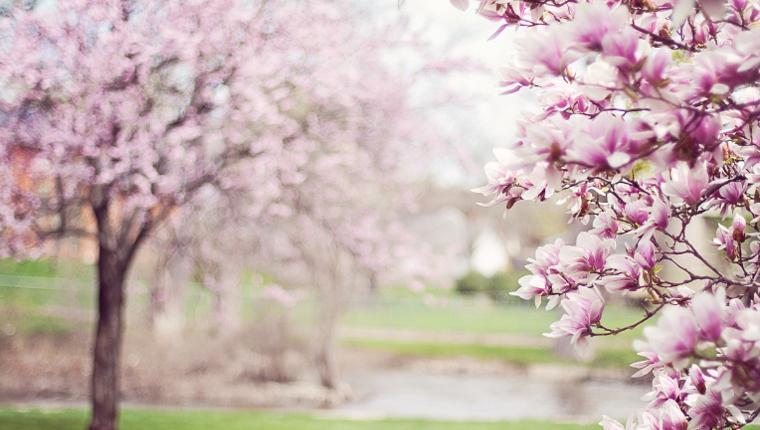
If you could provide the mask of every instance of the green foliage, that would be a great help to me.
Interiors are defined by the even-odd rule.
[[[508,294],[518,289],[518,280],[525,273],[521,271],[498,272],[490,277],[487,277],[481,273],[476,271],[470,271],[456,281],[455,290],[458,293],[466,296],[478,294],[485,294],[494,301],[498,303],[524,303],[524,301],[514,298]]]
[[[530,303],[510,295],[510,293],[516,290],[518,286],[518,279],[524,275],[524,272],[514,271],[509,272],[498,272],[492,276],[489,280],[487,293],[490,298],[496,302],[501,303]]]
[[[178,410],[163,410],[131,409],[123,411],[120,421],[120,429],[125,430],[572,430],[597,429],[598,425],[588,424],[553,423],[537,421],[492,422],[451,422],[404,419],[356,420],[323,418],[297,413],[234,411]],[[30,410],[0,409],[0,428],[4,430],[79,430],[86,427],[87,413],[83,410]]]
[[[455,289],[459,294],[466,295],[472,295],[484,292],[488,289],[489,283],[489,279],[479,272],[471,271],[456,281]]]
[[[13,259],[2,259],[0,262],[0,274],[12,275],[35,276],[53,276],[56,272],[55,266],[51,261],[46,259],[34,260],[24,260],[20,261]]]

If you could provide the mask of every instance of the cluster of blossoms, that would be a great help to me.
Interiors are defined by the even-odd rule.
[[[74,234],[97,243],[98,322],[93,359],[91,430],[112,430],[116,424],[120,347],[127,274],[136,254],[153,232],[183,211],[189,218],[200,204],[212,238],[204,242],[200,257],[220,291],[229,281],[229,270],[216,270],[242,252],[238,243],[257,234],[286,230],[282,225],[303,227],[303,236],[317,228],[341,241],[330,243],[347,249],[363,268],[377,271],[406,256],[388,247],[390,225],[402,225],[391,216],[388,195],[400,206],[412,198],[387,186],[405,188],[406,180],[398,162],[412,142],[418,143],[425,128],[403,117],[409,113],[407,79],[387,63],[384,52],[402,43],[401,31],[373,31],[355,23],[360,14],[349,2],[320,0],[277,2],[266,0],[71,0],[47,2],[4,2],[0,14],[0,257],[35,253],[46,240]],[[224,198],[239,199],[225,208]]]
[[[509,208],[520,201],[544,201],[555,196],[585,228],[573,245],[557,241],[539,248],[516,295],[551,307],[560,304],[564,313],[548,335],[583,342],[593,336],[613,335],[635,328],[661,313],[658,324],[645,330],[646,343],[635,345],[645,360],[637,364],[637,376],[654,373],[652,398],[645,412],[623,425],[605,417],[604,429],[708,429],[741,428],[760,412],[760,242],[758,234],[760,215],[760,81],[760,3],[750,0],[589,0],[482,0],[477,11],[500,24],[497,34],[509,27],[518,28],[514,40],[519,49],[507,66],[502,84],[505,92],[530,91],[541,101],[541,111],[520,122],[519,139],[509,147],[495,151],[496,161],[485,166],[489,184],[479,190]],[[643,316],[624,327],[608,327],[603,320],[605,301],[616,295],[639,301]],[[713,242],[720,261],[711,257],[706,240],[694,236],[695,227],[717,219],[719,225]],[[467,1],[452,1],[456,6],[467,7]]]

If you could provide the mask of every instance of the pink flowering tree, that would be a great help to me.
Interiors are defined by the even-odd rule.
[[[126,276],[136,253],[161,222],[193,199],[204,188],[228,189],[253,180],[260,191],[276,197],[282,178],[287,176],[295,162],[284,155],[297,153],[303,124],[302,99],[341,101],[339,93],[311,81],[316,66],[323,68],[344,53],[329,43],[334,28],[345,20],[340,4],[320,1],[283,2],[218,0],[120,1],[79,0],[47,3],[37,8],[10,7],[0,20],[0,82],[3,88],[0,97],[0,220],[2,253],[16,255],[33,252],[46,240],[66,235],[84,235],[95,242],[99,251],[97,266],[98,317],[93,353],[91,430],[114,429],[116,425]]]
[[[444,152],[424,125],[428,119],[410,98],[418,72],[439,75],[455,67],[442,67],[432,72],[427,64],[428,50],[400,37],[408,34],[404,25],[394,20],[385,31],[377,31],[377,24],[367,19],[365,28],[358,28],[351,19],[324,27],[323,33],[311,28],[303,37],[333,46],[329,60],[310,66],[309,84],[320,89],[319,93],[301,94],[289,115],[298,125],[288,145],[280,151],[244,163],[243,173],[263,180],[232,184],[210,194],[205,192],[183,209],[176,229],[190,245],[178,251],[188,253],[194,263],[208,266],[206,273],[235,273],[228,269],[218,270],[223,265],[254,268],[273,277],[281,284],[310,293],[317,305],[314,328],[314,362],[322,385],[330,391],[341,388],[336,361],[336,326],[343,313],[358,297],[364,287],[391,282],[408,284],[426,278],[437,269],[432,266],[446,257],[418,238],[408,220],[415,218],[417,197],[425,185],[425,170],[420,168],[434,152]],[[206,284],[219,299],[219,315],[228,318],[234,314],[225,304],[237,304],[225,298],[239,287],[222,279],[211,279]],[[382,60],[398,50],[416,53],[423,64],[407,71]],[[287,289],[269,289],[274,298],[292,305]]]
[[[551,327],[550,337],[567,337],[577,344],[599,336],[612,336],[641,325],[658,315],[656,324],[644,329],[644,339],[634,345],[644,360],[634,364],[636,375],[655,374],[647,409],[624,425],[606,417],[602,423],[605,429],[736,429],[755,419],[760,410],[760,245],[758,238],[760,215],[760,123],[760,6],[753,0],[678,0],[670,1],[482,0],[477,12],[496,23],[494,37],[513,37],[516,54],[509,60],[502,82],[504,92],[530,91],[540,102],[540,110],[520,123],[519,137],[511,146],[495,150],[496,161],[485,166],[489,184],[479,190],[509,208],[521,201],[564,201],[572,217],[586,227],[573,244],[559,241],[538,248],[516,295],[552,307],[560,304],[564,314]],[[604,322],[605,299],[616,295],[639,300],[642,317],[616,328]],[[689,226],[715,218],[719,221],[713,245],[722,257],[720,263],[712,260]],[[458,0],[451,3],[467,9],[467,0]],[[517,29],[513,36],[501,33],[508,28]]]

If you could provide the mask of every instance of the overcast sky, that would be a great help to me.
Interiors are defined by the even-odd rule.
[[[531,103],[526,95],[501,96],[498,85],[500,68],[506,61],[512,51],[510,40],[513,33],[507,30],[494,40],[488,40],[499,24],[480,17],[472,9],[464,12],[451,6],[448,0],[405,0],[399,9],[398,0],[382,0],[389,13],[398,13],[409,17],[410,23],[425,39],[439,50],[455,56],[469,56],[487,66],[488,73],[462,75],[457,73],[448,79],[448,84],[456,87],[461,94],[474,101],[458,112],[447,116],[442,126],[451,128],[450,133],[457,141],[457,147],[472,153],[478,166],[478,172],[464,172],[451,166],[441,166],[438,173],[445,182],[460,183],[467,186],[481,183],[484,179],[480,165],[491,158],[491,149],[496,146],[505,146],[514,138],[518,113]]]

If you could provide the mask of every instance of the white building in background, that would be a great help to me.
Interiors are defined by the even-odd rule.
[[[475,241],[470,259],[470,268],[487,276],[491,276],[498,272],[508,270],[509,256],[505,244],[500,236],[491,229],[487,228],[478,235]]]

